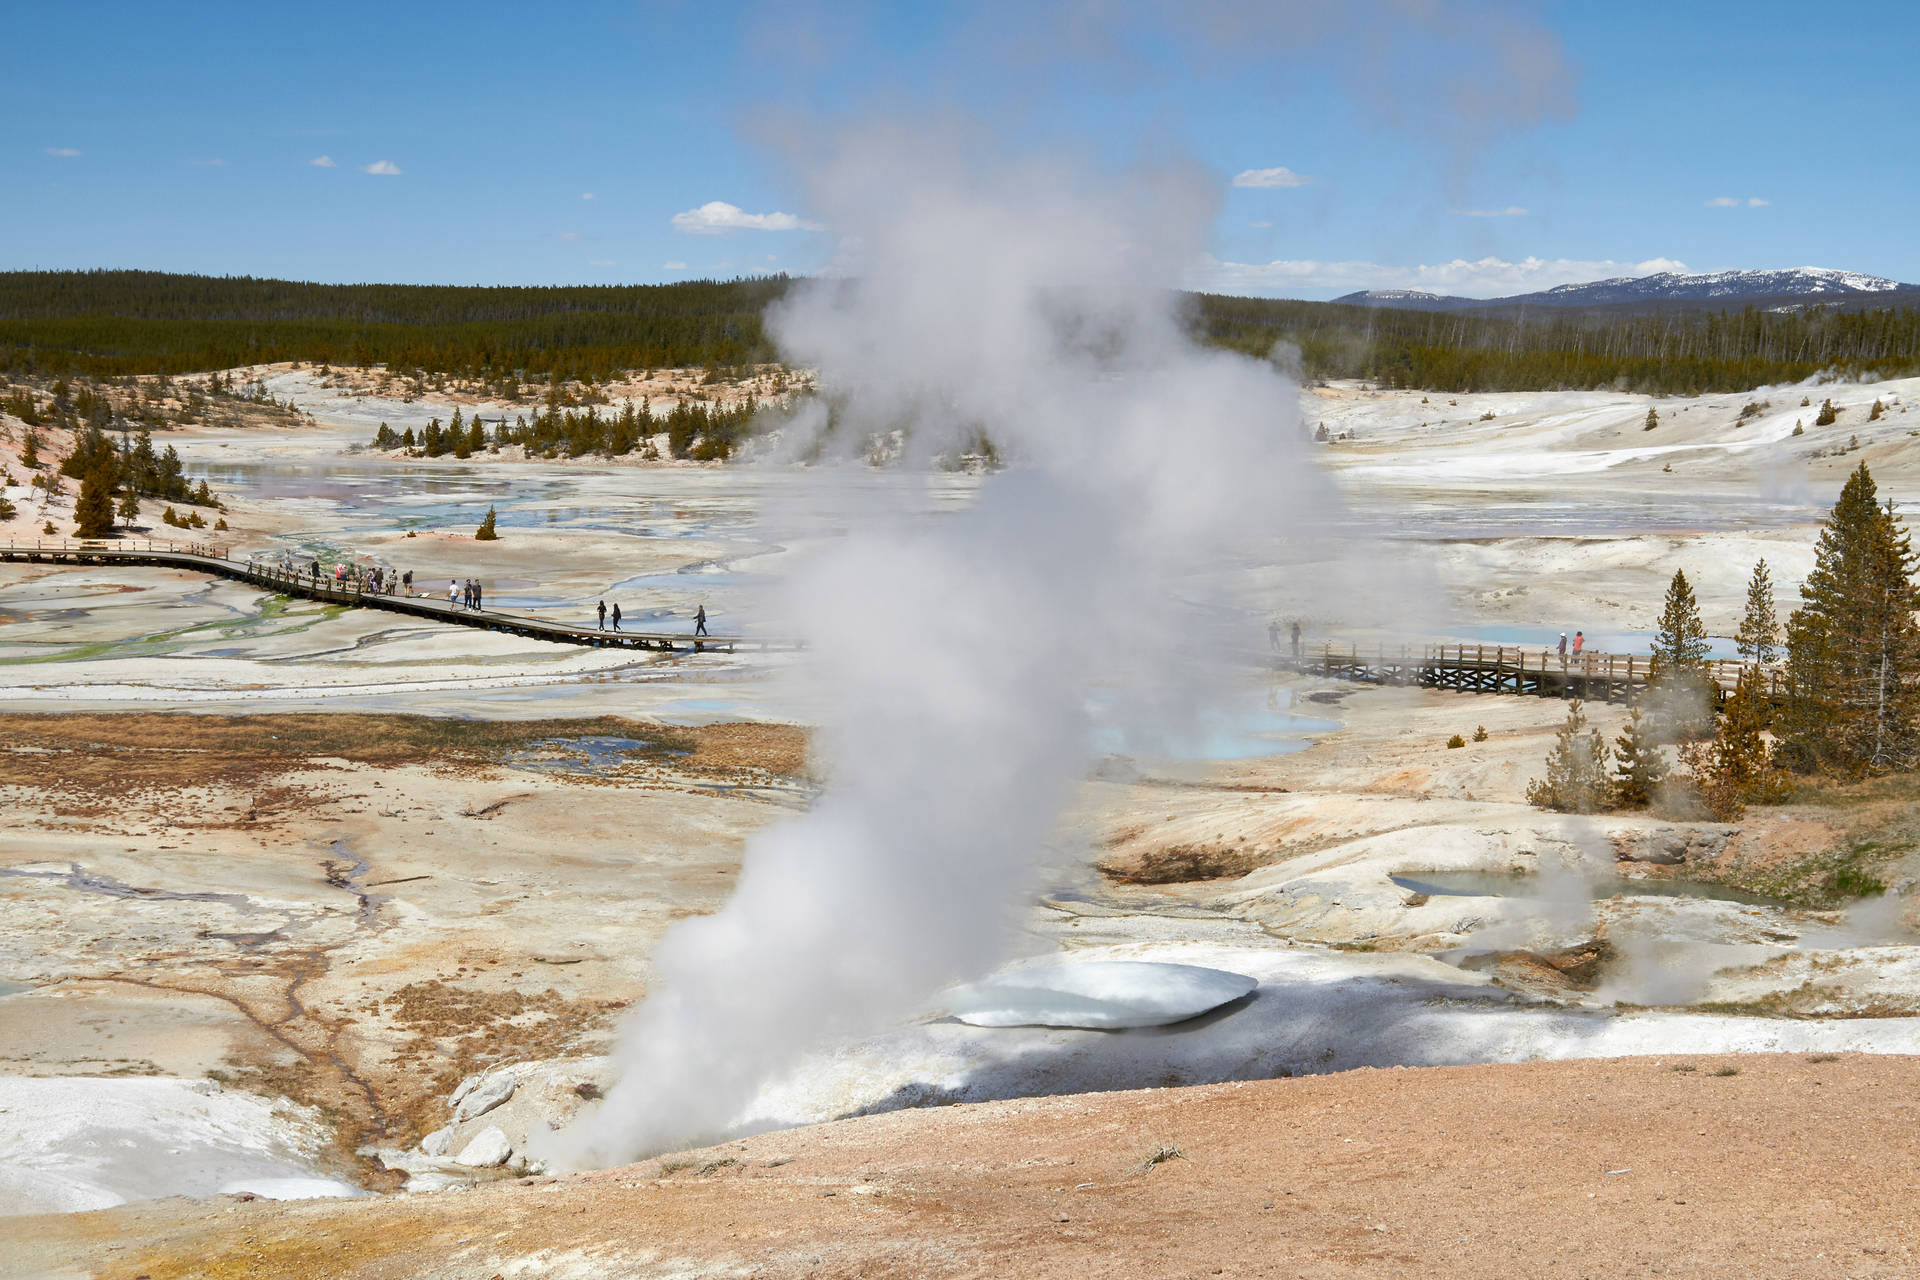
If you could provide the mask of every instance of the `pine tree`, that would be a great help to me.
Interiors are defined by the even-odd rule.
[[[1670,583],[1652,647],[1649,682],[1657,722],[1664,732],[1680,739],[1698,736],[1706,731],[1712,696],[1705,660],[1708,647],[1704,626],[1692,588],[1680,569]]]
[[[1744,670],[1723,711],[1709,755],[1711,784],[1707,789],[1710,805],[1714,789],[1739,802],[1769,802],[1779,800],[1786,791],[1785,781],[1772,764],[1763,734],[1771,712],[1760,670],[1751,667]]]
[[[498,540],[499,536],[495,529],[496,515],[494,507],[490,505],[488,512],[476,532],[475,539],[484,541]]]
[[[30,470],[36,470],[42,465],[39,457],[37,433],[30,428],[25,436],[21,458],[22,465]]]
[[[133,487],[129,486],[123,495],[117,509],[117,513],[126,527],[131,528],[134,521],[139,517],[139,505],[138,496]]]
[[[115,514],[112,496],[112,472],[103,466],[89,471],[83,479],[80,493],[75,506],[76,533],[83,538],[101,538],[112,536]]]
[[[1905,766],[1920,755],[1920,629],[1914,618],[1920,599],[1912,578],[1917,564],[1908,533],[1891,503],[1879,505],[1873,480],[1864,462],[1847,482],[1818,538],[1815,567],[1802,588],[1803,606],[1790,617],[1787,628],[1788,698],[1775,723],[1781,763],[1800,772],[1827,769],[1846,774]]]
[[[1615,763],[1612,792],[1615,803],[1622,807],[1640,809],[1647,808],[1654,800],[1667,775],[1667,763],[1641,707],[1635,705],[1628,724],[1615,742]]]
[[[1643,429],[1649,431],[1656,429],[1659,424],[1659,417],[1655,408],[1650,405],[1645,419]]]
[[[1530,781],[1527,791],[1528,802],[1537,807],[1563,812],[1592,813],[1604,807],[1609,798],[1608,749],[1598,730],[1588,728],[1582,703],[1576,698],[1570,705],[1568,718],[1557,734],[1555,746],[1547,759],[1547,778]]]
[[[1763,664],[1773,663],[1779,655],[1778,630],[1771,579],[1765,560],[1756,563],[1748,588],[1746,608],[1737,637],[1737,649],[1742,657]]]
[[[1831,425],[1837,421],[1838,412],[1829,397],[1823,403],[1815,418],[1815,426],[1821,426]]]

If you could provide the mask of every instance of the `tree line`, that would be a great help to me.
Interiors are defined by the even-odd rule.
[[[316,283],[132,271],[48,272],[0,272],[0,372],[47,375],[172,374],[295,360],[475,379],[602,382],[631,369],[759,364],[776,360],[761,314],[795,283],[785,276],[628,286],[478,287]],[[1820,304],[1789,312],[1672,310],[1654,314],[1550,308],[1513,315],[1427,312],[1194,293],[1182,298],[1188,326],[1196,338],[1265,359],[1285,344],[1308,378],[1360,378],[1386,386],[1457,392],[1614,388],[1664,394],[1703,394],[1801,380],[1824,370],[1891,376],[1920,368],[1920,308],[1857,311]]]
[[[1920,369],[1920,308],[1851,312],[1819,305],[1787,313],[1747,308],[1737,312],[1671,311],[1652,315],[1554,308],[1513,316],[1444,313],[1202,294],[1191,300],[1191,323],[1205,339],[1257,357],[1268,357],[1280,343],[1291,348],[1307,378],[1360,378],[1391,387],[1460,392],[1615,388],[1653,394],[1707,394],[1803,380],[1822,371],[1893,376]]]
[[[658,460],[661,450],[654,438],[664,434],[667,457],[700,461],[726,461],[751,433],[759,404],[753,396],[731,406],[684,400],[665,413],[656,415],[645,400],[637,407],[629,400],[620,411],[602,414],[595,405],[578,410],[561,406],[556,393],[550,393],[545,409],[529,418],[518,414],[510,425],[502,415],[489,430],[478,414],[468,420],[457,405],[450,421],[443,426],[437,416],[417,435],[410,426],[399,433],[382,421],[370,444],[382,451],[405,450],[427,457],[451,456],[460,459],[510,446],[523,447],[526,457],[624,456],[638,451],[645,459]]]
[[[760,314],[791,285],[785,276],[647,286],[492,287],[330,284],[133,271],[33,272],[0,272],[0,370],[26,374],[172,374],[294,360],[493,379],[506,375],[549,381],[603,381],[629,369],[765,363],[773,359]]]

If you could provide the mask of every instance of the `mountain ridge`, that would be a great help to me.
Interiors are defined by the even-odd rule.
[[[1904,295],[1920,292],[1920,286],[1864,273],[1827,268],[1803,267],[1784,269],[1737,269],[1706,273],[1661,272],[1639,277],[1623,276],[1596,281],[1566,284],[1528,293],[1481,299],[1409,289],[1362,290],[1333,299],[1337,304],[1445,311],[1533,306],[1570,308],[1642,303],[1774,302],[1793,299],[1858,301],[1877,295]]]

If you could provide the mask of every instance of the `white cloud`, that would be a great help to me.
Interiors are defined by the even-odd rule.
[[[337,167],[335,161],[328,155],[323,154],[309,161],[308,164],[313,167],[330,168]]]
[[[711,201],[696,209],[674,214],[669,223],[677,231],[688,234],[719,235],[741,230],[775,231],[820,230],[820,226],[784,212],[751,214],[727,202]]]
[[[592,201],[596,199],[595,193],[589,192],[581,193],[581,200],[586,201]]]
[[[1767,207],[1771,202],[1763,198],[1753,197],[1749,197],[1746,202],[1749,207]]]
[[[400,176],[403,171],[395,164],[386,160],[380,160],[362,167],[362,171],[368,174],[383,176]]]
[[[44,153],[50,156],[60,158],[68,158],[77,157],[83,154],[77,149],[66,147],[46,147]]]
[[[1202,289],[1233,293],[1287,293],[1309,290],[1411,289],[1470,297],[1496,297],[1541,290],[1564,284],[1687,270],[1683,262],[1659,258],[1638,262],[1526,258],[1511,262],[1491,257],[1473,261],[1461,259],[1434,265],[1390,266],[1362,261],[1277,260],[1258,264],[1226,262],[1206,256],[1192,274],[1191,283]]]
[[[1296,173],[1284,166],[1264,169],[1250,169],[1242,171],[1233,178],[1232,185],[1237,188],[1271,189],[1276,188],[1295,188],[1311,184],[1319,180],[1313,177]]]
[[[663,264],[662,270],[673,271],[683,271],[688,269],[687,265],[684,261],[673,260]]]
[[[576,242],[582,239],[582,234],[576,231],[559,232],[559,238],[564,241]]]
[[[1741,198],[1728,196],[1719,196],[1710,199],[1705,202],[1706,207],[1713,208],[1760,207],[1766,207],[1770,204],[1769,200],[1758,197]]]
[[[1483,218],[1517,217],[1526,216],[1531,212],[1526,208],[1518,206],[1509,206],[1499,209],[1462,209],[1453,211],[1456,215]]]
[[[611,259],[607,259],[598,258],[589,260],[589,265],[597,267],[610,267],[616,265],[618,261]]]

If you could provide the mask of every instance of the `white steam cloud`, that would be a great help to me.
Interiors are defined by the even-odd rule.
[[[1293,511],[1309,483],[1295,388],[1266,363],[1193,345],[1183,333],[1173,291],[1210,225],[1221,192],[1194,167],[1096,173],[1055,156],[1006,161],[963,126],[859,128],[802,159],[816,210],[841,238],[840,274],[799,288],[769,319],[787,357],[816,369],[840,411],[830,439],[819,408],[790,427],[835,454],[856,455],[869,432],[908,431],[908,466],[986,434],[1009,461],[962,511],[929,517],[927,502],[871,504],[863,464],[825,462],[809,473],[848,505],[833,504],[849,533],[795,568],[785,619],[811,642],[805,676],[828,711],[818,742],[828,788],[813,810],[750,841],[735,896],[718,915],[681,922],[657,951],[653,989],[621,1035],[621,1080],[601,1109],[545,1153],[555,1165],[607,1164],[726,1135],[762,1090],[827,1038],[874,1032],[918,1011],[943,984],[980,975],[1003,958],[1013,914],[1036,880],[1035,866],[1092,761],[1092,702],[1134,734],[1195,710],[1204,673],[1220,671],[1221,574],[1204,573]]]

